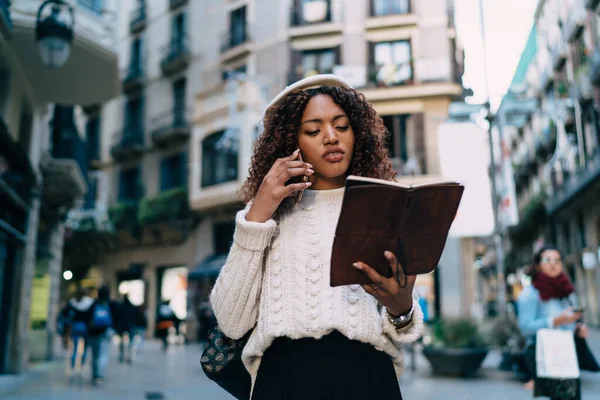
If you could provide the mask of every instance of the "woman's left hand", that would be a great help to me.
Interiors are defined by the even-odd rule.
[[[416,278],[416,276],[405,276],[402,272],[397,270],[397,261],[395,256],[391,251],[387,251],[383,253],[389,264],[393,273],[393,277],[387,278],[381,275],[368,265],[362,262],[357,262],[352,265],[362,271],[372,282],[371,284],[361,285],[365,291],[377,299],[379,303],[386,307],[387,311],[394,317],[407,314],[411,309],[413,305],[413,301],[412,294]],[[400,273],[400,280],[406,279],[407,283],[403,288],[399,286],[397,276]]]
[[[588,327],[584,324],[578,324],[576,328],[576,332],[577,336],[583,339],[587,338],[589,331]]]

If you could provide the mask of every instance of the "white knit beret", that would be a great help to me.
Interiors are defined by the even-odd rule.
[[[306,90],[324,86],[344,87],[350,89],[352,88],[351,84],[346,80],[339,76],[331,74],[321,74],[308,77],[298,81],[288,86],[277,95],[267,106],[265,110],[265,115],[272,109],[276,109],[285,97],[295,90]]]

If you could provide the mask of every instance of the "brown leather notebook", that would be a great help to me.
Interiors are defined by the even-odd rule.
[[[330,283],[331,287],[354,284],[367,284],[371,283],[366,275],[352,266],[355,261],[365,262],[384,276],[391,277],[393,272],[384,256],[384,251],[388,250],[394,252],[405,274],[410,275],[425,274],[433,271],[439,262],[452,223],[455,217],[465,187],[455,182],[442,182],[408,186],[395,182],[349,175],[346,180],[346,185],[341,212],[336,230],[332,253]]]

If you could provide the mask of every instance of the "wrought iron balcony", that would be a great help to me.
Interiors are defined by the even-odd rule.
[[[175,9],[183,5],[188,3],[188,0],[169,0],[169,6],[171,10]]]
[[[176,108],[178,109],[170,110],[157,116],[151,120],[151,139],[156,146],[161,147],[186,140],[190,137],[191,128],[190,119],[191,121],[192,110],[188,110],[184,108]]]
[[[134,93],[140,91],[144,87],[145,83],[145,75],[143,63],[140,59],[139,61],[133,62],[125,70],[123,74],[124,77],[122,82],[123,90],[126,94]]]
[[[184,35],[179,37],[174,37],[166,47],[163,50],[164,55],[161,64],[161,68],[164,74],[168,76],[179,72],[187,68],[191,59],[191,53],[189,45],[189,40],[187,36]]]
[[[140,125],[133,125],[114,135],[114,144],[111,149],[111,155],[115,160],[120,161],[136,158],[143,154],[146,149],[144,142],[144,128]]]
[[[144,3],[136,9],[132,11],[130,19],[130,33],[136,33],[144,29],[146,25],[146,8]]]
[[[0,33],[7,38],[12,31],[13,24],[12,26],[12,21],[10,11],[11,0],[0,0]]]
[[[290,20],[290,25],[293,27],[323,23],[332,22],[331,7],[330,0],[319,0],[317,1],[305,2],[301,3],[299,7],[294,7],[291,9]]]

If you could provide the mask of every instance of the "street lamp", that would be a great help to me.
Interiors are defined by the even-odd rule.
[[[73,8],[69,4],[62,0],[46,0],[38,9],[36,24],[36,38],[41,59],[45,66],[52,69],[57,69],[62,67],[69,58],[71,49],[71,43],[73,39],[74,17]],[[42,12],[48,8],[52,11],[42,19]]]

